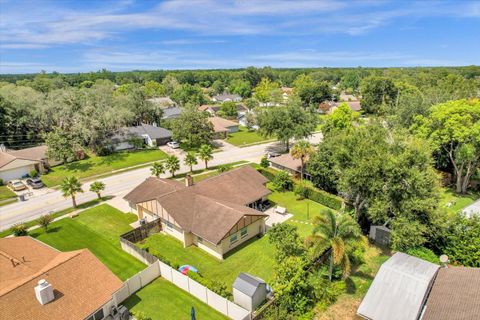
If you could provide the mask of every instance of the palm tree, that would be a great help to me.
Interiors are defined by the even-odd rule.
[[[172,155],[166,159],[165,167],[172,175],[172,177],[175,177],[175,172],[179,170],[180,168],[180,164],[179,160],[176,156]]]
[[[96,193],[98,197],[98,199],[101,199],[101,193],[105,188],[105,183],[104,183],[100,181],[94,181],[90,186],[89,190]]]
[[[196,154],[193,152],[188,152],[185,157],[184,162],[184,164],[190,167],[190,172],[193,172],[193,165],[199,164],[198,163],[198,162]]]
[[[300,159],[301,161],[301,180],[303,180],[305,159],[313,152],[313,148],[309,142],[305,140],[301,140],[296,143],[292,148],[290,152],[291,155],[293,159]]]
[[[73,207],[77,207],[76,200],[76,194],[80,192],[83,193],[83,191],[81,187],[81,184],[77,178],[73,176],[69,176],[71,177],[66,177],[62,182],[60,186],[60,188],[62,192],[64,197],[69,197],[69,195],[72,199]]]
[[[164,163],[159,162],[155,162],[152,164],[152,168],[150,170],[152,175],[158,178],[159,178],[160,175],[165,173],[165,168],[163,164]]]
[[[208,169],[208,161],[213,159],[213,151],[211,146],[206,144],[205,144],[201,146],[199,150],[199,157],[205,164],[205,169]]]
[[[314,227],[312,234],[306,238],[307,245],[313,249],[313,253],[315,257],[321,256],[324,252],[329,251],[329,280],[332,281],[333,264],[341,264],[344,278],[348,277],[350,270],[350,261],[347,252],[347,246],[353,242],[360,240],[360,230],[358,224],[349,216],[345,214],[337,214],[330,210],[321,211],[321,216],[317,216],[313,219]]]

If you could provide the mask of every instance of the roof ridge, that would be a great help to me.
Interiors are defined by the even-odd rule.
[[[89,249],[82,249],[73,251],[65,252],[59,252],[59,253],[50,263],[56,259],[60,256],[66,256],[66,258],[58,263],[47,269],[48,264],[38,271],[34,273],[29,276],[24,278],[16,284],[13,284],[4,291],[0,296],[0,297],[5,295],[25,285],[29,282],[38,277],[50,271],[55,269],[69,261],[85,252],[89,252]]]

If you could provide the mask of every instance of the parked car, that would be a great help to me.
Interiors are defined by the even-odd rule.
[[[42,188],[44,185],[40,178],[34,177],[36,178],[30,178],[26,180],[27,184],[33,188],[34,189]]]
[[[268,159],[280,156],[281,154],[282,153],[274,152],[267,152],[266,156],[267,158]]]
[[[25,184],[24,184],[19,180],[11,180],[7,185],[10,189],[14,191],[18,191],[23,190],[27,188]]]
[[[176,149],[180,147],[180,144],[178,142],[174,141],[171,141],[167,143],[168,146],[173,149]]]

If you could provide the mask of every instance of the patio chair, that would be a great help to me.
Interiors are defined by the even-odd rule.
[[[275,213],[278,213],[284,215],[287,213],[286,208],[278,206],[276,206],[274,210]]]

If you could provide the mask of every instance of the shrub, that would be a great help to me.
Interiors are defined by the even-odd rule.
[[[144,312],[138,311],[132,311],[131,313],[134,317],[137,320],[152,320],[152,318],[148,317]]]
[[[47,215],[42,215],[38,220],[39,225],[43,227],[46,233],[47,231],[48,233],[48,228],[49,224],[53,221],[53,216],[49,214],[45,214]]]
[[[234,167],[230,164],[223,164],[225,165],[220,165],[217,170],[219,173],[223,173],[228,171],[232,169]]]
[[[201,274],[190,271],[187,271],[187,276],[208,288],[212,291],[227,299],[231,297],[231,293],[228,291],[227,286],[223,283],[215,280],[211,280],[203,277]]]
[[[310,189],[309,189],[307,184],[306,183],[302,181],[294,186],[294,188],[293,192],[297,195],[299,199],[303,199],[308,198]]]
[[[427,248],[423,247],[415,247],[417,248],[412,248],[407,250],[406,253],[408,254],[436,264],[439,264],[439,257],[431,250]]]
[[[308,187],[309,190],[307,194],[307,198],[313,201],[317,202],[335,210],[341,210],[343,206],[343,201],[341,198],[324,191],[316,188],[312,186],[313,187]]]
[[[273,169],[267,168],[259,168],[258,171],[268,179],[271,181],[274,179],[277,173]]]
[[[263,168],[268,168],[269,166],[269,162],[267,158],[265,157],[263,157],[260,162],[260,166]]]
[[[21,223],[13,225],[11,228],[10,228],[13,235],[17,237],[20,236],[27,236],[28,234],[28,228],[25,224]]]
[[[3,186],[4,184],[4,183],[3,179],[0,179],[0,186]]]
[[[29,176],[33,178],[37,176],[38,174],[38,172],[34,169],[33,169],[29,172]]]
[[[288,172],[284,171],[280,171],[274,178],[273,181],[274,188],[281,191],[287,191],[292,190],[293,185],[293,181]]]

